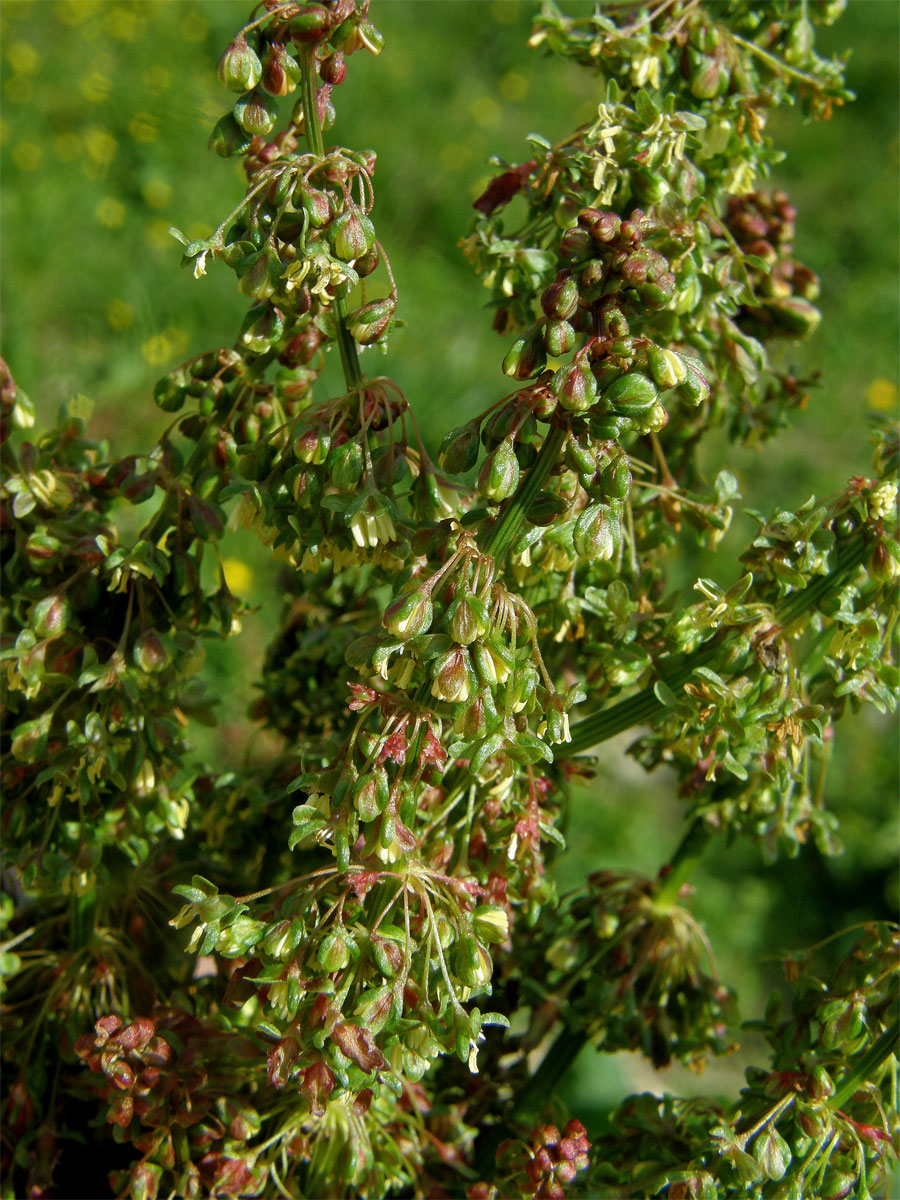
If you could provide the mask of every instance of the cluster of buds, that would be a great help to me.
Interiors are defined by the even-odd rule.
[[[584,889],[571,895],[537,941],[534,977],[544,979],[551,998],[558,995],[557,1010],[570,1025],[577,1025],[607,1050],[640,1050],[660,1068],[675,1060],[696,1066],[702,1064],[708,1053],[722,1054],[731,1047],[727,1024],[733,1017],[733,996],[715,977],[704,933],[688,911],[659,897],[659,885],[630,874],[605,871],[592,875]]]
[[[247,1143],[259,1132],[261,1118],[251,1103],[238,1092],[240,1073],[255,1063],[258,1053],[252,1039],[212,1029],[188,1014],[168,1014],[161,1018],[139,1017],[126,1025],[115,1014],[98,1019],[93,1033],[80,1037],[74,1051],[93,1072],[106,1080],[107,1120],[125,1135],[137,1119],[140,1129],[133,1142],[143,1157],[130,1171],[112,1171],[111,1186],[150,1200],[173,1189],[183,1195],[197,1195],[203,1190],[229,1196],[259,1189],[266,1173],[254,1168],[253,1156],[243,1154]]]
[[[539,1125],[527,1139],[506,1140],[498,1147],[496,1155],[497,1183],[474,1183],[466,1187],[466,1200],[498,1200],[502,1197],[518,1197],[522,1200],[564,1200],[566,1185],[571,1184],[578,1174],[587,1170],[590,1163],[589,1153],[591,1146],[582,1122],[572,1118],[561,1133],[555,1125]]]
[[[815,272],[792,257],[792,243],[796,210],[785,193],[777,189],[769,194],[758,191],[730,198],[723,224],[746,256],[751,256],[748,265],[756,302],[745,307],[741,321],[749,331],[762,338],[777,335],[795,337],[811,332],[820,321],[820,314],[813,304],[819,293],[819,282]]]

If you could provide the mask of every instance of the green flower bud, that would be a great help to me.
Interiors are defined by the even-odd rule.
[[[592,561],[609,561],[614,557],[621,543],[622,534],[618,517],[610,507],[601,503],[595,503],[588,506],[579,516],[576,522],[573,534],[573,541],[576,552],[582,557]]]
[[[603,398],[616,413],[627,416],[638,416],[649,411],[657,401],[657,389],[651,380],[642,374],[633,372],[619,377],[605,390]]]
[[[375,239],[375,231],[371,220],[363,214],[350,210],[337,217],[329,228],[329,235],[335,255],[343,261],[350,262],[362,256],[372,247]]]
[[[551,383],[551,387],[561,406],[568,411],[577,413],[587,411],[596,400],[597,392],[596,381],[587,363],[574,363],[556,372]]]
[[[518,486],[520,475],[520,469],[512,439],[508,437],[484,461],[478,479],[478,489],[488,498],[495,501],[500,501],[512,495]]]
[[[490,980],[492,971],[492,962],[489,954],[474,937],[464,935],[454,949],[453,962],[456,975],[466,987],[481,987]]]
[[[283,267],[277,254],[270,246],[243,259],[237,270],[239,277],[239,289],[247,298],[260,301],[268,299],[275,293]]]
[[[532,501],[528,507],[526,515],[528,521],[535,525],[542,527],[550,525],[557,521],[568,509],[569,501],[563,497],[551,492],[542,490]]]
[[[598,481],[600,490],[605,497],[616,500],[625,500],[630,493],[633,479],[628,460],[624,454],[618,454],[610,460],[600,473]]]
[[[481,905],[476,907],[473,913],[473,926],[475,934],[484,941],[496,944],[500,944],[507,939],[509,932],[509,920],[507,911],[503,907],[488,905]]]
[[[231,91],[241,93],[253,91],[260,79],[263,68],[259,58],[244,36],[240,36],[228,46],[218,62],[218,78],[223,87]]]
[[[318,229],[326,227],[332,220],[334,216],[331,199],[327,192],[310,187],[309,184],[301,182],[294,191],[292,201],[295,208],[301,208],[307,214],[311,227]]]
[[[480,443],[478,422],[474,422],[452,429],[445,434],[441,442],[438,457],[441,466],[452,474],[460,474],[470,469],[477,461]]]
[[[470,663],[468,651],[464,648],[457,646],[439,656],[432,664],[432,683],[431,692],[437,698],[453,703],[463,703],[468,699],[474,685],[474,677]]]
[[[763,306],[780,331],[788,335],[805,336],[815,330],[821,320],[821,313],[815,306],[799,296],[790,296],[782,299],[764,300]]]
[[[71,610],[69,602],[63,594],[55,593],[36,602],[33,608],[30,623],[36,634],[41,638],[52,638],[61,635],[68,626],[71,615]]]
[[[552,357],[560,357],[570,352],[574,348],[576,335],[572,326],[566,320],[549,320],[544,329],[544,344],[548,354]]]
[[[662,390],[674,388],[683,382],[687,375],[687,368],[679,355],[673,351],[653,346],[648,351],[648,364],[655,383]]]
[[[292,39],[297,43],[302,45],[320,41],[331,26],[333,18],[332,14],[326,6],[322,4],[311,3],[303,6],[298,14],[290,19],[288,28]]]
[[[705,368],[700,360],[686,356],[681,356],[687,372],[684,380],[678,387],[678,395],[690,404],[699,405],[708,399],[710,392],[710,385],[705,373]]]
[[[331,445],[331,439],[329,431],[323,425],[302,432],[293,442],[293,453],[301,462],[318,465],[325,462],[330,451]]]
[[[317,951],[317,958],[321,966],[326,973],[331,973],[345,968],[350,962],[350,950],[344,938],[337,932],[332,932],[325,937],[320,944]]]
[[[326,461],[326,467],[330,473],[333,485],[342,491],[349,491],[354,489],[362,476],[364,462],[362,447],[355,438],[332,449]]]
[[[284,334],[284,316],[281,310],[273,305],[266,304],[253,306],[247,313],[241,326],[240,339],[245,347],[256,354],[266,353]]]
[[[154,389],[154,399],[156,403],[164,412],[176,412],[181,409],[185,401],[189,379],[184,369],[180,367],[169,373],[157,382]]]
[[[420,587],[405,593],[393,601],[386,610],[382,622],[387,631],[395,637],[405,640],[418,636],[429,629],[433,618],[433,608],[429,590]]]
[[[560,254],[566,260],[574,263],[583,261],[589,257],[593,250],[593,243],[590,233],[584,228],[570,228],[565,231],[560,240]]]
[[[544,312],[549,318],[566,321],[574,314],[578,306],[579,295],[576,281],[570,277],[554,280],[544,291],[541,296],[541,305]]]
[[[472,647],[472,653],[479,679],[485,686],[490,687],[504,683],[509,677],[513,663],[511,653],[504,646],[479,643]]]
[[[221,157],[226,158],[235,156],[243,153],[249,148],[252,138],[238,123],[232,113],[227,113],[216,123],[209,137],[208,146]]]
[[[461,645],[468,645],[485,635],[488,623],[488,614],[484,602],[466,588],[453,602],[448,611],[446,625],[455,642]]]
[[[543,370],[546,364],[546,352],[539,332],[532,331],[514,342],[504,358],[502,368],[504,375],[520,380],[528,379]]]
[[[271,99],[260,91],[250,91],[235,103],[233,111],[236,122],[250,135],[264,136],[270,133],[275,126],[277,118],[277,107]]]
[[[368,345],[378,341],[389,332],[393,324],[396,304],[393,298],[389,297],[371,302],[348,314],[346,322],[352,337],[361,345]]]
[[[632,418],[634,428],[638,433],[645,434],[658,432],[665,427],[669,419],[668,412],[662,404],[657,401],[646,414]]]
[[[354,806],[362,821],[371,821],[384,812],[389,802],[390,790],[387,775],[384,767],[376,767],[370,772],[360,777],[355,783],[352,790]]]
[[[149,631],[140,635],[136,641],[133,650],[134,663],[143,671],[149,674],[164,670],[170,662],[170,654],[155,631]]]

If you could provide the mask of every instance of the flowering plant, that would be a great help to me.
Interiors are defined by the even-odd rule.
[[[806,384],[782,367],[778,347],[816,328],[817,276],[791,252],[795,211],[784,192],[761,190],[778,152],[765,132],[769,112],[791,102],[822,118],[847,99],[839,64],[816,54],[815,25],[837,17],[840,3],[667,0],[653,7],[616,2],[569,16],[548,1],[537,16],[531,46],[586,66],[597,78],[596,116],[556,144],[533,134],[523,163],[500,162],[462,247],[490,292],[509,391],[428,450],[400,384],[361,365],[392,336],[400,298],[374,219],[374,153],[325,144],[351,54],[383,48],[366,0],[264,2],[234,36],[217,67],[231,104],[209,139],[218,155],[243,161],[247,191],[208,237],[178,240],[195,277],[222,263],[250,304],[234,344],[194,356],[158,382],[154,400],[173,420],[149,452],[115,460],[74,415],[30,442],[31,406],[7,370],[3,376],[6,719],[5,926],[8,1194],[58,1195],[86,1107],[110,1126],[109,1181],[115,1195],[464,1195],[864,1196],[887,1175],[896,1129],[896,930],[871,922],[824,978],[815,953],[791,959],[792,1004],[771,1003],[759,1025],[772,1050],[735,1103],[642,1096],[625,1100],[593,1148],[579,1120],[558,1121],[556,1086],[584,1044],[696,1065],[733,1047],[734,1006],[687,901],[691,870],[715,836],[747,839],[771,857],[814,839],[827,852],[838,844],[819,782],[836,721],[848,706],[896,704],[896,433],[881,433],[874,469],[827,502],[763,516],[736,569],[698,580],[695,603],[680,602],[667,577],[674,550],[700,546],[719,553],[739,494],[731,470],[706,480],[698,455],[717,428],[736,441],[763,443],[806,398]],[[596,745],[632,728],[637,762],[673,769],[684,801],[685,837],[654,878],[598,867],[574,893],[554,875],[572,779],[591,775]],[[282,559],[285,619],[267,655],[253,717],[278,738],[277,751],[243,771],[197,767],[189,753],[192,726],[215,720],[213,698],[199,676],[205,642],[239,634],[243,606],[229,589],[218,544],[229,522],[251,530]],[[344,378],[339,396],[325,396],[319,375],[335,347]],[[156,509],[132,537],[120,512],[151,500]]]

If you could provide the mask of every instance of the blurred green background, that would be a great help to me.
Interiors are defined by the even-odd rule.
[[[45,423],[76,395],[93,400],[92,430],[124,454],[145,447],[166,422],[150,399],[155,378],[193,352],[233,341],[245,306],[228,271],[217,266],[199,283],[179,267],[180,249],[167,230],[174,223],[192,238],[209,232],[242,195],[241,169],[205,152],[207,134],[229,102],[214,78],[217,57],[250,7],[232,0],[4,0],[1,9],[2,352]],[[387,39],[381,59],[357,54],[335,96],[339,120],[326,139],[378,151],[376,223],[397,277],[404,321],[385,361],[363,362],[372,373],[391,373],[409,397],[430,441],[507,390],[499,365],[506,347],[491,330],[484,294],[456,246],[472,215],[471,203],[494,172],[485,162],[491,153],[522,162],[528,131],[556,139],[593,114],[595,85],[587,72],[536,55],[525,46],[535,5],[514,0],[374,0],[371,13]],[[795,506],[813,492],[824,497],[870,465],[866,409],[896,410],[898,363],[898,41],[900,6],[890,0],[852,0],[845,18],[821,36],[828,53],[850,53],[848,79],[859,99],[828,123],[804,124],[797,112],[780,113],[769,129],[788,154],[778,177],[799,206],[797,253],[821,274],[823,323],[810,345],[784,354],[801,371],[821,370],[823,384],[791,430],[761,451],[736,450],[721,439],[706,452],[712,473],[726,462],[740,477],[748,507]],[[743,1016],[755,1016],[779,974],[777,964],[759,960],[774,948],[806,945],[855,920],[896,913],[897,740],[894,722],[863,713],[840,726],[828,789],[829,804],[841,817],[847,854],[828,861],[808,846],[796,861],[765,868],[752,848],[721,849],[696,878],[695,910],[710,930],[721,976],[741,994]],[[679,839],[679,804],[665,775],[646,776],[623,754],[631,735],[603,748],[596,783],[574,798],[569,849],[557,870],[562,891],[601,866],[627,866],[653,874]],[[206,751],[232,757],[266,638],[279,615],[273,570],[250,540],[234,533],[226,547],[234,580],[257,610],[246,618],[244,637],[210,651],[206,673],[221,695],[225,736]],[[626,1090],[701,1087],[734,1092],[745,1054],[714,1065],[699,1083],[671,1071],[659,1077],[637,1059],[584,1052],[568,1085],[568,1100],[589,1125]],[[741,546],[753,525],[742,517],[728,545]],[[715,567],[725,584],[738,572],[722,554]]]

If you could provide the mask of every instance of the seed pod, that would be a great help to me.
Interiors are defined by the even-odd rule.
[[[608,505],[596,503],[587,507],[577,519],[573,535],[573,541],[576,552],[582,557],[592,561],[608,561],[613,558],[621,542],[621,529],[618,517]]]
[[[478,477],[478,489],[488,498],[495,501],[500,501],[512,495],[518,485],[520,474],[520,469],[513,445],[512,439],[506,439],[485,459]]]
[[[426,632],[432,623],[433,609],[430,592],[423,588],[416,588],[406,592],[396,599],[387,607],[382,622],[387,631],[394,636],[404,640],[412,638]]]
[[[234,105],[233,113],[236,121],[248,134],[264,136],[270,133],[274,127],[277,119],[277,108],[272,100],[260,91],[254,90],[241,97]]]
[[[544,291],[541,297],[541,305],[544,312],[548,317],[560,320],[568,320],[577,309],[579,296],[577,284],[573,278],[564,276],[551,283]]]
[[[564,320],[552,320],[547,322],[544,331],[544,344],[548,354],[552,357],[560,357],[570,352],[574,348],[576,335],[572,325]]]
[[[650,347],[647,354],[649,367],[654,380],[660,389],[671,389],[684,382],[687,375],[687,369],[681,357],[673,351],[655,346]]]
[[[220,157],[227,158],[244,153],[251,145],[252,138],[238,123],[232,113],[227,113],[217,122],[212,131],[208,142],[209,148],[215,151]]]
[[[374,227],[369,218],[360,213],[350,210],[337,217],[329,228],[329,235],[335,255],[343,261],[350,262],[363,255],[372,247],[375,237]]]
[[[587,363],[574,363],[556,372],[550,385],[562,407],[571,412],[583,412],[590,408],[596,400],[597,392],[596,381]]]
[[[657,389],[650,379],[636,371],[621,376],[612,383],[603,394],[603,398],[616,413],[627,416],[637,416],[650,411],[657,399]]]
[[[443,437],[440,447],[438,457],[441,466],[452,474],[460,474],[474,466],[477,461],[480,443],[478,422],[474,422],[452,429]]]
[[[223,87],[231,91],[241,93],[252,91],[260,80],[262,67],[259,57],[244,37],[240,36],[228,46],[218,62],[218,78]]]

